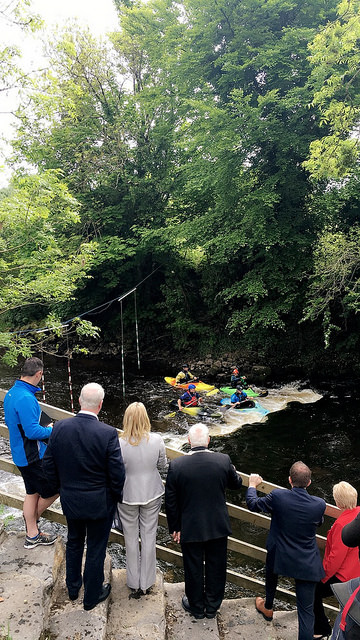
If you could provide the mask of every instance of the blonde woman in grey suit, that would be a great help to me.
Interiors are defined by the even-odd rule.
[[[120,439],[121,451],[125,467],[126,477],[123,492],[123,502],[118,505],[125,539],[126,557],[127,585],[132,591],[129,597],[139,598],[143,593],[149,593],[150,589],[156,580],[156,538],[158,519],[164,488],[159,471],[166,468],[166,458],[165,447],[163,439],[159,434],[151,433],[151,426],[145,406],[139,402],[134,402],[128,406],[124,414],[123,427],[124,432]],[[141,550],[139,544],[139,534],[141,541]]]

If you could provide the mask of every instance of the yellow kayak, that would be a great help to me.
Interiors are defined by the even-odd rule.
[[[214,385],[210,385],[200,381],[199,382],[195,382],[189,381],[189,382],[185,384],[181,384],[177,385],[176,383],[176,379],[172,377],[164,377],[165,381],[170,385],[177,388],[182,389],[187,389],[189,384],[195,384],[196,390],[199,391],[209,391],[214,389]]]

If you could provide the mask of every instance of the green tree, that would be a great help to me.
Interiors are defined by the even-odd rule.
[[[309,334],[318,330],[323,312],[316,313],[317,285],[331,286],[319,266],[330,234],[339,230],[348,245],[357,213],[355,171],[351,184],[329,183],[329,179],[346,175],[346,152],[337,154],[335,161],[343,172],[318,169],[316,145],[327,145],[326,139],[336,134],[342,148],[358,144],[349,137],[356,123],[357,77],[355,47],[357,0],[349,1],[349,15],[332,0],[243,0],[186,0],[182,3],[154,0],[145,3],[116,1],[121,26],[109,41],[97,42],[90,33],[74,27],[52,37],[47,49],[50,70],[35,82],[18,113],[21,122],[15,147],[18,160],[31,162],[39,171],[60,169],[67,185],[80,204],[80,222],[71,223],[65,234],[69,238],[74,230],[86,240],[98,242],[90,270],[97,290],[86,287],[76,294],[76,303],[101,302],[129,288],[152,270],[154,262],[163,266],[151,288],[147,286],[142,301],[142,312],[149,328],[149,342],[166,331],[180,347],[190,342],[220,349],[222,338],[233,332],[247,334],[242,343],[270,353],[284,343],[284,357],[298,353]],[[357,278],[347,279],[345,286],[330,298],[331,323],[344,327],[340,307]],[[107,330],[117,332],[118,316],[114,313]],[[347,317],[355,318],[356,308],[347,303]],[[344,68],[347,74],[343,90],[339,79]],[[340,128],[340,110],[349,106]]]
[[[360,57],[359,39],[360,35],[360,4],[358,0],[342,0],[338,6],[336,19],[326,25],[316,36],[310,45],[310,62],[313,69],[308,83],[314,88],[312,104],[320,114],[319,122],[323,129],[322,135],[311,142],[309,159],[303,164],[315,179],[335,180],[344,178],[356,170],[359,157],[359,133],[358,126],[360,111],[360,77],[359,73]]]
[[[18,353],[28,355],[34,338],[20,332],[24,329],[33,328],[34,332],[49,321],[52,326],[57,323],[56,316],[62,304],[73,297],[77,288],[82,285],[88,276],[95,248],[93,243],[84,243],[80,235],[68,238],[67,231],[79,222],[79,204],[70,194],[66,186],[55,171],[47,171],[40,175],[24,175],[14,178],[10,188],[0,201],[0,343],[8,349],[5,359],[13,364]]]
[[[12,89],[21,87],[28,83],[30,74],[23,71],[20,59],[21,57],[21,51],[19,46],[8,44],[0,47],[0,92],[7,92]],[[0,27],[10,24],[20,27],[24,33],[35,32],[41,27],[41,19],[31,11],[31,4],[30,0],[18,0],[14,3],[5,1],[0,3]]]

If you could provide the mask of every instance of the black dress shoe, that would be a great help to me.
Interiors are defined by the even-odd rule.
[[[111,586],[108,582],[102,586],[102,587],[99,598],[98,599],[94,604],[87,604],[84,602],[83,608],[88,611],[92,609],[100,603],[107,599],[111,591]]]
[[[211,619],[215,618],[217,613],[216,611],[214,612],[207,612],[206,610],[205,615],[207,619]]]
[[[75,593],[68,592],[69,598],[72,601],[74,601],[78,599],[78,596],[79,592],[73,592]]]
[[[196,619],[204,619],[205,615],[204,613],[199,614],[193,612],[189,604],[188,598],[184,595],[182,598],[182,605],[183,609],[191,615]]]

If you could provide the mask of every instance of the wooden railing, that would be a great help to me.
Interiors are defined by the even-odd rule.
[[[251,512],[247,509],[227,502],[230,517],[240,521],[252,524],[264,529],[269,529],[271,520],[268,516]],[[266,556],[266,550],[250,543],[230,537],[228,541],[228,549],[254,559],[265,562]],[[228,569],[227,574],[228,581],[242,587],[258,592],[264,592],[264,582],[249,576]],[[176,550],[160,545],[156,545],[157,558],[182,567],[182,554]],[[52,419],[57,420],[72,417],[72,413],[44,403],[40,402],[40,406]],[[13,508],[22,509],[23,503],[22,498],[8,493],[0,492],[0,503]],[[42,515],[51,521],[66,525],[66,519],[62,513],[53,508],[49,508]],[[6,458],[0,457],[0,469],[16,475],[21,475],[15,464]],[[283,487],[264,481],[257,489],[265,494],[269,493],[274,489],[282,489]],[[341,511],[335,506],[327,503],[325,514],[331,518],[337,518]],[[124,544],[123,535],[112,529],[109,540],[113,542]],[[166,447],[167,456],[170,460],[185,454],[181,451]],[[291,591],[278,587],[278,594],[288,599],[294,599],[296,594]],[[327,539],[318,534],[316,537],[319,548],[323,549]],[[159,524],[164,527],[168,527],[165,513],[159,513]],[[9,433],[6,425],[0,425],[0,436],[9,438]],[[247,488],[249,481],[249,475],[238,472],[242,478],[243,484]],[[0,388],[0,402],[4,399],[6,391]],[[337,611],[336,607],[326,604],[327,608],[332,611]],[[119,435],[123,432],[118,429]]]

